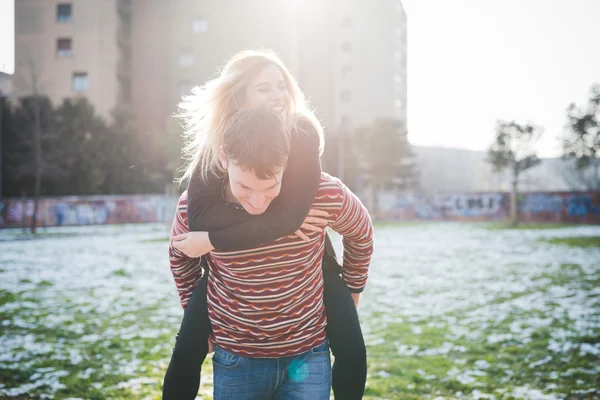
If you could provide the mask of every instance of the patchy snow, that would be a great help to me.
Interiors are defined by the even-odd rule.
[[[519,387],[513,388],[508,394],[518,399],[529,400],[562,400],[564,397],[564,395],[544,394],[541,390],[529,388],[527,385],[523,387]]]
[[[536,241],[543,238],[600,234],[598,226],[548,230],[489,231],[469,224],[440,223],[397,228],[383,227],[376,229],[375,250],[368,287],[361,299],[360,312],[367,343],[374,346],[381,338],[372,333],[394,322],[410,323],[412,335],[423,335],[422,326],[450,326],[450,333],[439,346],[430,348],[394,343],[398,354],[416,357],[462,353],[467,349],[452,342],[459,339],[475,339],[492,343],[512,342],[526,344],[537,329],[548,327],[555,321],[570,322],[563,327],[554,329],[546,358],[528,360],[530,369],[542,365],[555,357],[563,357],[575,348],[580,355],[599,355],[600,346],[596,344],[578,344],[574,339],[599,329],[598,305],[599,287],[583,291],[567,278],[580,274],[590,281],[600,275],[600,250],[595,248],[571,248]],[[182,315],[174,283],[168,267],[167,242],[147,242],[167,236],[168,226],[164,224],[74,227],[46,229],[54,235],[30,241],[17,230],[0,231],[0,290],[17,296],[0,307],[0,312],[11,317],[2,321],[3,334],[0,338],[0,364],[1,368],[31,371],[30,381],[16,387],[0,387],[0,395],[15,396],[44,388],[50,395],[60,388],[65,371],[52,368],[45,370],[34,367],[39,359],[60,360],[79,366],[78,376],[83,379],[99,375],[130,375],[135,377],[114,385],[132,390],[159,384],[161,379],[146,377],[140,354],[144,351],[155,354],[173,346],[174,339],[144,349],[143,341],[167,335],[171,337],[178,329]],[[481,359],[473,366],[460,357],[447,377],[472,386],[485,375],[490,363]],[[134,356],[108,359],[101,353],[94,356],[105,365],[95,369],[84,366],[90,355],[82,349],[92,346],[107,347],[124,344]],[[508,390],[516,398],[554,400],[565,396],[548,394],[536,389],[521,387]],[[481,392],[456,393],[456,397],[489,398],[493,395]],[[486,333],[487,328],[502,324],[509,328],[507,332]],[[201,392],[210,393],[211,376],[204,376]],[[156,361],[155,371],[164,371],[168,358]],[[45,338],[44,330],[60,331],[61,337]],[[563,264],[577,264],[579,269],[564,268]],[[589,373],[574,367],[572,373]],[[563,280],[552,280],[555,275],[563,276]],[[142,323],[139,318],[140,313],[146,313]],[[550,385],[543,390],[554,391]],[[559,374],[551,378],[560,381]]]

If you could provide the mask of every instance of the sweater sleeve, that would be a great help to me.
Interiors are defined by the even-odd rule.
[[[169,242],[169,258],[170,268],[179,294],[181,306],[185,309],[197,285],[203,274],[203,258],[191,258],[173,247],[172,239]],[[188,232],[187,219],[187,191],[180,196],[171,230],[171,237]]]
[[[343,261],[342,276],[347,285],[351,293],[358,293],[362,292],[367,282],[369,268],[373,251],[373,225],[371,219],[367,210],[355,194],[352,193],[339,179],[335,178],[343,193],[343,200],[340,211],[335,214],[331,228],[343,236]]]
[[[208,231],[211,242],[215,248],[223,250],[241,250],[251,248],[293,233],[300,228],[312,205],[321,179],[321,168],[319,151],[320,143],[319,136],[313,128],[310,132],[293,131],[290,153],[286,170],[283,175],[281,192],[262,215],[251,215],[244,211],[232,207],[225,202],[222,196],[223,177],[212,176],[206,183],[199,177],[192,177],[188,188],[189,198],[189,227],[191,231]]]

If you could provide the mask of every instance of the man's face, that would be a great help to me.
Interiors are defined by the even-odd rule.
[[[229,189],[231,194],[244,208],[249,214],[258,215],[265,212],[273,199],[277,197],[280,193],[282,177],[284,169],[283,166],[273,177],[262,180],[257,177],[253,170],[245,170],[240,167],[234,162],[228,162],[227,167],[229,182]]]

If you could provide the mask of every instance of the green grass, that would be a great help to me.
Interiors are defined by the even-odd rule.
[[[28,231],[24,232],[12,233],[8,234],[11,236],[11,240],[32,240],[50,238],[66,238],[80,236],[75,233],[69,232],[45,232],[42,228],[38,228],[35,234]],[[0,239],[2,238],[0,235]]]
[[[578,319],[577,312],[592,307],[600,312],[600,297],[594,290],[600,286],[600,277],[590,273],[590,266],[570,261],[550,266],[526,277],[538,282],[514,292],[508,290],[488,299],[485,304],[474,304],[431,318],[415,320],[395,312],[361,315],[363,326],[370,326],[367,344],[369,371],[365,400],[398,399],[473,398],[473,391],[477,390],[503,400],[513,399],[508,393],[518,387],[528,386],[546,393],[561,393],[570,399],[600,398],[600,382],[596,369],[600,362],[600,356],[580,351],[581,345],[592,346],[600,341],[600,330],[595,319]],[[7,387],[16,387],[33,382],[31,378],[45,368],[67,372],[59,381],[66,386],[55,393],[55,398],[116,399],[160,399],[163,379],[178,327],[178,317],[156,318],[163,310],[163,304],[129,308],[127,313],[118,302],[108,311],[95,299],[93,290],[80,294],[91,298],[79,303],[56,290],[60,283],[26,276],[19,282],[34,290],[17,287],[0,290],[0,319],[8,323],[0,325],[0,337],[15,340],[29,336],[35,345],[49,345],[49,352],[29,353],[32,342],[12,350],[21,357],[16,362],[3,362],[0,366],[0,381]],[[133,289],[130,282],[137,277],[127,269],[115,267],[106,271],[107,280],[116,277],[121,293],[128,297]],[[558,288],[567,289],[555,298],[550,295],[542,308],[514,306],[536,292],[550,292]],[[549,351],[555,334],[566,331],[566,339],[560,343],[571,343],[572,347],[559,354]],[[581,246],[591,241],[597,248],[600,237],[545,240],[551,243]],[[119,387],[120,383],[141,378],[152,380],[136,390]],[[519,259],[506,274],[518,276],[529,264]],[[30,390],[31,396],[10,397],[20,399],[33,398],[49,391],[48,387],[41,386]],[[504,305],[510,311],[500,319],[492,311]],[[132,359],[140,361],[134,372],[119,369],[130,364]],[[424,226],[419,222],[382,225],[391,227]],[[491,312],[477,320],[472,317],[483,306]],[[573,314],[559,302],[575,299]],[[212,375],[211,360],[206,359],[202,375]],[[531,330],[524,339],[514,332],[515,326],[524,331]],[[47,305],[48,293],[61,307]],[[77,351],[82,359],[73,361],[69,351]],[[540,319],[549,319],[547,326],[531,323]],[[66,315],[70,318],[53,324],[49,321]],[[147,241],[151,243],[166,242],[166,238]],[[595,387],[596,392],[576,393]],[[152,337],[144,337],[146,332],[158,332]],[[489,337],[501,337],[496,341],[489,341]],[[584,329],[573,328],[583,323]],[[21,304],[10,308],[11,303]],[[94,340],[83,339],[95,336]]]
[[[373,220],[373,224],[375,228],[392,228],[415,227],[420,227],[431,224],[440,223],[436,221],[435,222],[429,221],[395,221]]]
[[[455,397],[457,392],[469,394],[476,389],[485,393],[498,395],[503,389],[528,385],[542,389],[552,382],[559,385],[558,392],[572,394],[575,390],[598,386],[597,376],[580,370],[593,371],[600,358],[590,355],[581,356],[577,347],[564,354],[554,356],[548,361],[534,368],[530,364],[546,359],[552,331],[556,326],[535,330],[527,344],[512,340],[496,343],[487,343],[485,334],[481,339],[449,339],[450,333],[448,327],[431,329],[424,322],[416,325],[422,328],[422,333],[415,335],[409,328],[409,324],[396,324],[386,327],[385,343],[368,347],[369,363],[369,384],[366,392],[367,398],[402,399],[419,399],[438,396]],[[395,356],[399,344],[418,346],[422,350],[416,354]],[[425,350],[439,348],[443,342],[452,343],[453,347],[446,354],[426,355]],[[600,331],[592,335],[573,339],[574,343],[597,343],[600,339]],[[509,333],[508,324],[488,328],[484,334]],[[553,371],[561,378],[551,379]],[[487,362],[488,366],[480,369],[481,362]],[[467,371],[478,371],[476,375],[466,374]],[[461,378],[461,374],[468,379],[473,379],[472,383]],[[568,372],[575,367],[580,369],[576,372]],[[571,398],[586,398],[573,396]]]
[[[142,243],[166,243],[170,241],[170,237],[163,237],[165,238],[160,238],[144,240],[140,241]]]
[[[585,247],[583,248],[595,247],[600,248],[600,236],[581,236],[577,237],[557,238],[544,239],[540,241],[548,243],[568,246],[573,247]]]
[[[550,324],[533,330],[525,341],[512,331],[516,325],[528,329],[530,319],[549,317],[537,311],[524,311],[517,308],[506,318],[499,321],[491,319],[487,324],[465,322],[473,309],[469,308],[428,320],[387,324],[383,315],[374,315],[368,324],[375,327],[383,327],[371,333],[378,339],[368,347],[369,367],[369,376],[365,399],[430,399],[440,396],[450,398],[459,397],[458,392],[468,396],[475,390],[501,398],[515,399],[509,395],[513,388],[527,386],[547,392],[544,388],[556,385],[550,392],[568,394],[567,398],[578,399],[597,398],[600,394],[599,381],[595,369],[600,363],[600,356],[580,353],[580,345],[600,343],[600,329],[591,327],[586,333],[579,336],[571,329],[575,323],[568,314],[554,314]],[[586,274],[578,264],[563,264],[553,273],[547,272],[535,279],[549,279],[550,283],[538,289],[543,292],[557,286],[576,287],[579,292],[591,291],[600,284],[600,279]],[[564,353],[556,354],[549,351],[552,341],[552,335],[558,330],[569,332],[568,340],[573,346]],[[512,301],[532,292],[528,291],[496,299],[487,304],[494,305]],[[447,318],[464,327],[467,334],[457,336],[452,330]],[[505,339],[488,342],[488,337],[504,335]],[[580,390],[588,390],[596,387],[596,392],[576,394]],[[600,310],[600,301],[595,304]]]
[[[501,222],[497,223],[486,223],[483,225],[486,229],[491,230],[536,230],[555,229],[572,228],[581,226],[582,225],[567,224],[545,223],[521,223],[516,226],[512,226],[507,222]]]
[[[128,272],[123,269],[119,269],[112,272],[112,275],[122,277],[129,277],[130,275]]]
[[[22,354],[17,368],[11,368],[5,362],[0,368],[0,381],[8,387],[17,387],[32,382],[31,377],[45,369],[67,372],[60,380],[64,387],[55,393],[55,398],[118,399],[160,399],[162,390],[162,381],[174,342],[177,326],[154,321],[152,317],[157,314],[159,307],[139,310],[136,314],[136,324],[147,329],[159,329],[169,326],[170,330],[150,338],[136,334],[126,339],[112,336],[108,332],[121,329],[127,329],[130,323],[125,314],[107,319],[93,311],[84,313],[80,312],[75,308],[61,310],[62,314],[70,313],[70,320],[56,327],[49,327],[44,325],[43,321],[57,311],[44,308],[43,302],[19,293],[0,291],[0,304],[18,301],[36,303],[29,308],[22,308],[10,312],[0,313],[2,320],[10,320],[14,318],[26,319],[30,327],[23,329],[12,325],[0,327],[0,335],[21,336],[26,334],[35,337],[34,343],[50,345],[51,351],[40,354],[31,354],[24,348],[13,349]],[[135,391],[117,385],[138,378],[153,379],[156,383],[142,385],[141,389]],[[119,371],[119,367],[127,364],[134,359],[138,359],[140,365],[134,373]],[[31,391],[31,395],[48,392],[49,386],[39,386]],[[212,374],[212,362],[207,358],[203,367],[206,373]],[[98,335],[98,340],[86,341],[80,340],[86,335]],[[70,351],[77,351],[80,356],[80,360],[71,360]],[[78,332],[70,328],[78,324],[83,324],[83,330]]]

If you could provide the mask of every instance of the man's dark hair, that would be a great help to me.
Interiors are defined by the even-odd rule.
[[[281,167],[285,167],[290,150],[290,134],[280,113],[267,108],[259,108],[255,109],[245,109],[238,112],[229,120],[224,131],[223,142],[223,150],[229,161],[239,166],[245,170],[252,170],[259,179],[267,179],[273,177]]]

